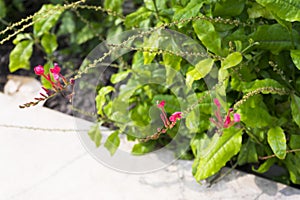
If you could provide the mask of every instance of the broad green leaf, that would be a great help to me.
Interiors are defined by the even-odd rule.
[[[208,21],[203,19],[204,20],[198,20],[193,22],[193,27],[196,34],[199,39],[204,45],[208,50],[218,55],[223,56],[224,53],[223,52],[221,46],[221,39],[219,35],[216,31],[213,24],[212,23]]]
[[[241,62],[243,58],[241,53],[239,52],[234,52],[230,54],[222,61],[222,63],[221,64],[223,69],[227,69],[233,67],[237,65]]]
[[[276,162],[276,158],[271,158],[267,160],[261,165],[260,166],[258,169],[255,169],[253,165],[252,167],[252,170],[258,173],[264,173],[268,171],[272,165]]]
[[[291,133],[290,138],[289,144],[290,148],[295,149],[300,149],[300,135],[292,134]],[[300,151],[299,154],[300,156]]]
[[[186,79],[187,85],[191,87],[194,81],[198,80],[205,77],[211,70],[213,66],[214,62],[215,61],[211,58],[207,58],[203,60],[202,60],[195,65],[195,69],[194,69],[190,71],[186,74]]]
[[[118,73],[112,75],[111,77],[111,81],[114,85],[115,84],[122,81],[128,77],[128,76],[131,72],[131,70],[127,70],[127,71],[118,72]]]
[[[90,131],[89,129],[88,134],[91,139],[91,140],[95,142],[96,147],[99,147],[101,144],[102,135],[100,131],[99,125],[98,123],[96,124],[90,128]]]
[[[23,34],[22,32],[20,35],[19,33],[13,41],[13,45],[14,43],[15,45],[19,43],[20,41],[27,40],[33,40],[33,39],[29,33],[25,33]]]
[[[103,110],[102,110],[105,103],[106,103],[106,99],[105,95],[109,94],[111,92],[116,90],[111,86],[105,86],[107,87],[102,87],[98,92],[98,96],[97,94],[95,101],[96,99],[96,107],[99,115],[103,115]]]
[[[56,35],[54,34],[48,33],[44,33],[41,40],[41,43],[44,49],[47,54],[51,54],[57,49],[58,45],[56,38]]]
[[[199,121],[199,116],[197,116],[197,113],[195,111],[191,111],[186,117],[186,118],[185,122],[187,127],[191,133],[194,133],[198,131]]]
[[[292,149],[300,149],[300,135],[292,134],[290,136],[289,147]],[[296,154],[296,155],[300,157],[300,151],[298,151],[294,153]]]
[[[249,16],[249,18],[259,18],[261,17],[269,19],[274,19],[274,17],[266,8],[259,4],[255,2],[249,2],[250,7],[248,7],[247,12]]]
[[[119,131],[117,131],[119,130],[115,131],[109,136],[104,144],[105,148],[110,152],[111,156],[114,155],[114,154],[118,148],[120,144]]]
[[[29,70],[30,68],[30,58],[32,54],[33,48],[33,42],[28,40],[24,40],[24,41],[19,42],[10,53],[10,57],[9,68],[10,72],[14,72],[19,69],[25,69]]]
[[[125,26],[128,28],[137,26],[142,27],[147,27],[147,26],[150,21],[149,22],[151,14],[152,16],[152,11],[151,11],[144,7],[142,7],[137,10],[137,11],[127,15],[124,22]]]
[[[215,4],[215,7],[213,11],[213,15],[217,17],[219,16],[224,17],[233,16],[237,16],[241,14],[245,6],[245,0],[227,0],[223,1],[220,1]]]
[[[269,114],[267,106],[265,104],[261,95],[256,95],[251,97],[250,97],[238,108],[238,112],[241,116],[241,121],[246,124],[246,126],[253,128],[261,128],[269,126],[274,123],[274,118]]]
[[[258,45],[254,46],[257,48],[271,51],[272,53],[277,55],[280,51],[294,49],[295,41],[299,41],[299,34],[294,29],[291,34],[287,30],[287,29],[279,24],[274,24],[272,25],[266,25],[258,26],[257,30],[252,34],[249,36],[255,41],[253,42],[258,42]]]
[[[280,159],[284,159],[286,155],[286,139],[285,134],[282,128],[278,126],[272,128],[270,128],[267,134],[267,140],[272,150],[276,156],[277,157]]]
[[[131,153],[134,155],[143,155],[152,151],[153,149],[154,151],[155,143],[154,141],[149,141],[145,143],[141,143],[135,144],[133,148]]]
[[[204,2],[201,0],[192,0],[185,6],[187,7],[182,8],[178,8],[175,12],[174,17],[173,15],[173,20],[179,21],[185,19],[189,19],[189,18],[197,16],[200,11],[200,9],[202,6]],[[179,28],[183,27],[186,23],[179,23],[178,26]]]
[[[293,62],[298,69],[299,71],[300,69],[300,50],[291,50],[290,54],[293,61]]]
[[[68,33],[73,33],[75,30],[76,26],[75,21],[73,17],[73,15],[71,11],[66,11],[63,15],[62,19],[61,20],[61,24],[59,28],[58,35],[62,35]]]
[[[6,7],[4,0],[0,0],[0,19],[5,17],[6,15],[7,10]]]
[[[241,165],[248,163],[254,163],[258,161],[257,151],[256,150],[255,143],[250,140],[252,139],[248,139],[246,143],[242,145],[238,158],[238,164]]]
[[[300,160],[300,156],[296,154],[293,154],[289,153],[284,161],[285,164],[289,172],[290,176],[290,180],[295,184],[300,184],[300,170],[299,166]]]
[[[179,71],[181,67],[181,63],[182,59],[181,57],[166,53],[163,53],[163,64],[165,65],[166,69],[166,81],[167,85],[171,85],[174,81],[177,81],[173,79],[176,75],[177,71]]]
[[[272,79],[266,78],[267,79],[258,80],[258,79],[254,81],[250,82],[242,82],[240,83],[241,87],[241,91],[243,91],[245,93],[251,92],[260,88],[271,88],[284,89],[284,88],[281,84],[276,81]],[[272,90],[265,90],[261,92],[263,93],[261,94],[268,94],[272,93],[277,94]]]
[[[59,18],[63,11],[63,9],[61,5],[56,5],[46,4],[37,12],[40,13],[33,18],[34,23],[33,30],[34,35],[38,36],[38,37],[45,33],[45,32],[49,32],[51,28],[55,26]]]
[[[280,18],[284,19],[284,20],[293,22],[294,21],[300,21],[300,1],[296,0],[256,0],[259,4],[263,5],[268,10],[272,12],[277,14]]]
[[[114,11],[121,14],[122,12],[122,6],[123,0],[105,0],[104,3],[104,8],[107,9]]]
[[[85,25],[76,36],[76,41],[74,41],[78,44],[82,44],[93,38],[95,35],[93,31],[91,31],[90,27],[87,25]]]
[[[197,170],[194,176],[198,182],[199,181],[207,178],[213,175],[219,171],[230,159],[240,151],[242,139],[242,130],[236,129],[234,127],[224,130],[222,137],[214,136],[209,145],[205,150],[206,153],[201,156],[198,163]]]
[[[162,11],[162,10],[167,8],[166,6],[166,2],[167,4],[168,0],[144,0],[145,7],[150,10],[155,11],[156,11],[155,7],[156,4],[157,9],[159,12]],[[155,5],[154,4],[155,1]]]
[[[294,94],[292,95],[291,96],[291,108],[293,119],[300,128],[300,98]]]

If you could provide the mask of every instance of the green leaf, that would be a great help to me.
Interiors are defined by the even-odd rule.
[[[32,40],[33,39],[29,33],[25,33],[23,34],[21,33],[20,35],[19,33],[13,41],[13,45],[14,43],[15,45],[19,43],[20,41],[27,40]]]
[[[300,170],[299,166],[300,160],[300,156],[296,154],[295,155],[290,153],[289,153],[286,158],[284,162],[289,172],[290,176],[290,180],[295,184],[300,184]]]
[[[272,128],[270,128],[267,134],[267,140],[272,150],[276,156],[277,157],[280,159],[284,159],[286,155],[286,138],[284,132],[282,128],[278,126]]]
[[[256,95],[249,98],[239,107],[238,112],[241,116],[241,121],[246,124],[246,126],[254,128],[262,128],[274,123],[274,118],[268,113],[268,109],[264,102],[263,103],[263,99],[261,95]]]
[[[202,60],[196,64],[195,69],[194,69],[190,71],[186,74],[186,79],[187,85],[191,87],[193,82],[196,80],[198,80],[205,77],[211,70],[213,66],[214,62],[215,61],[211,58],[207,58],[203,60]]]
[[[30,58],[32,54],[33,48],[33,42],[28,40],[25,40],[18,43],[11,52],[10,54],[10,58],[9,67],[10,72],[14,72],[19,69],[25,69],[29,70],[30,68]]]
[[[149,11],[147,8],[143,7],[142,7],[137,10],[137,11],[130,14],[126,16],[124,23],[127,29],[128,28],[137,26],[142,27],[147,27],[147,25],[150,21],[150,17],[152,13],[152,11]]]
[[[263,5],[268,10],[272,12],[277,14],[277,16],[287,21],[292,21],[290,22],[296,21],[300,21],[300,1],[296,0],[256,0],[259,4]]]
[[[272,79],[266,78],[267,79],[258,80],[258,79],[254,81],[250,82],[244,82],[240,83],[242,90],[240,90],[244,92],[245,93],[252,92],[260,88],[271,88],[284,89],[284,88],[281,84],[276,81]],[[263,93],[261,94],[268,94],[272,93],[277,94],[272,91],[274,90],[266,90],[261,92]]]
[[[258,169],[255,169],[253,165],[252,168],[252,170],[255,172],[260,173],[264,173],[268,171],[271,166],[275,163],[277,159],[275,158],[270,158],[261,165],[260,166]]]
[[[131,70],[127,70],[127,71],[118,72],[118,73],[112,75],[111,77],[111,81],[114,85],[115,84],[122,81],[128,77],[128,76],[131,72]]]
[[[111,86],[105,86],[107,87],[102,87],[98,92],[98,96],[97,94],[95,101],[96,99],[96,107],[99,115],[103,115],[103,110],[102,110],[105,103],[106,103],[106,99],[105,95],[109,94],[111,92],[116,90]]]
[[[240,151],[242,139],[242,130],[236,129],[233,127],[224,130],[223,135],[220,137],[216,134],[213,138],[208,147],[203,151],[207,152],[200,157],[199,161],[195,175],[196,180],[199,181],[207,178],[213,175],[219,171],[230,159]]]
[[[234,52],[230,54],[222,61],[222,63],[221,64],[223,69],[227,69],[233,67],[237,65],[241,62],[243,58],[241,53],[239,52]]]
[[[7,12],[6,6],[4,0],[0,0],[0,19],[5,17]]]
[[[131,153],[134,155],[143,155],[150,152],[154,149],[155,145],[155,142],[153,141],[149,141],[145,143],[141,143],[135,144],[133,148]]]
[[[54,34],[48,33],[44,33],[42,37],[41,43],[44,49],[47,54],[51,54],[57,49],[58,45],[57,41],[56,40],[56,35]]]
[[[114,11],[120,14],[121,12],[122,14],[122,6],[123,0],[105,0],[104,3],[104,8],[107,9]]]
[[[76,36],[76,41],[74,41],[78,44],[82,44],[93,38],[95,35],[93,31],[91,31],[91,29],[89,25],[85,25]]]
[[[224,54],[221,47],[221,39],[219,35],[216,31],[213,24],[210,22],[206,20],[198,20],[193,22],[193,27],[195,32],[200,40],[205,46],[208,50],[218,55],[223,56]]]
[[[294,29],[291,34],[287,29],[279,24],[275,24],[271,25],[266,25],[258,26],[257,30],[252,34],[250,36],[254,41],[258,43],[255,47],[260,49],[269,50],[274,54],[278,55],[280,51],[294,49],[294,41],[299,41],[299,34]]]
[[[249,2],[250,6],[247,10],[247,12],[249,16],[249,18],[259,18],[261,17],[269,19],[274,19],[273,15],[265,8],[261,5],[255,2]]]
[[[221,1],[217,2],[213,11],[213,15],[218,17],[219,16],[223,17],[228,16],[237,16],[241,14],[245,6],[245,0],[224,0],[226,1]]]
[[[293,61],[293,62],[298,69],[299,71],[300,69],[300,50],[291,50],[290,54]]]
[[[33,20],[34,23],[33,30],[34,35],[38,36],[38,37],[44,34],[45,32],[49,32],[51,28],[55,26],[59,18],[63,11],[61,5],[56,5],[46,4],[48,5],[43,5],[43,6],[38,12],[39,14],[34,17]]]
[[[300,98],[294,94],[292,95],[291,96],[291,108],[293,119],[300,128]]]
[[[58,33],[58,35],[63,35],[67,33],[73,33],[75,30],[76,26],[75,21],[74,21],[72,12],[68,11],[66,11],[63,15],[62,20],[61,18],[61,23]]]
[[[185,122],[187,127],[191,133],[194,133],[198,131],[199,121],[199,115],[198,117],[195,111],[191,111],[186,117],[186,118]]]
[[[177,9],[175,12],[174,17],[173,15],[173,20],[178,21],[185,19],[189,19],[189,18],[197,16],[200,11],[200,9],[203,5],[204,2],[201,0],[192,0],[185,6],[187,7]],[[179,28],[183,27],[186,23],[179,23],[178,26]]]
[[[117,131],[114,131],[107,139],[104,145],[106,149],[110,152],[111,156],[114,155],[114,154],[118,148],[120,144],[120,141],[118,129]]]
[[[255,143],[251,141],[252,140],[248,138],[247,142],[246,143],[242,145],[238,158],[238,164],[241,165],[248,163],[254,163],[258,161],[257,151],[256,150]]]
[[[100,125],[97,123],[96,125],[92,126],[88,132],[88,134],[91,139],[91,140],[95,142],[96,147],[99,147],[101,144],[102,135],[99,128]]]

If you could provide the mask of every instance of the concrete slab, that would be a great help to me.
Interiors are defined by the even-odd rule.
[[[247,200],[258,199],[282,199],[293,200],[300,199],[300,190],[296,189],[258,177],[234,170],[218,183],[210,187],[206,184],[200,185],[195,181],[191,174],[191,161],[178,161],[161,170],[153,173],[136,175],[117,172],[100,164],[85,150],[74,130],[74,118],[52,110],[38,106],[28,109],[19,109],[18,104],[23,103],[21,97],[12,97],[0,93],[0,200],[7,200],[80,200],[84,199],[131,200],[149,199],[178,200],[209,199],[243,199]],[[50,130],[55,127],[56,131]]]

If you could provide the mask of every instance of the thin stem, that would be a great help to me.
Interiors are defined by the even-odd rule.
[[[277,157],[275,156],[277,155],[273,154],[268,156],[259,157],[260,160],[265,160],[270,158]],[[293,149],[291,150],[287,150],[286,153],[289,153],[296,152],[300,151],[300,149]]]

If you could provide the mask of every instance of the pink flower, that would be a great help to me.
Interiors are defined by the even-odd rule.
[[[38,75],[43,75],[44,73],[44,67],[41,65],[39,65],[35,67],[34,70],[35,74]]]
[[[220,103],[218,99],[216,97],[214,100],[215,105],[219,108],[220,108]]]
[[[176,122],[177,119],[181,119],[181,116],[182,112],[176,112],[172,114],[169,118],[170,121],[172,122]]]
[[[157,104],[157,107],[160,108],[164,108],[165,102],[163,99],[161,102]]]
[[[59,74],[61,70],[61,69],[56,62],[55,64],[54,62],[54,68],[52,68],[51,67],[50,72],[54,74]]]
[[[240,122],[240,115],[236,113],[234,115],[234,122]]]
[[[225,119],[223,126],[224,128],[228,128],[228,127],[231,123],[230,115],[228,114]]]

